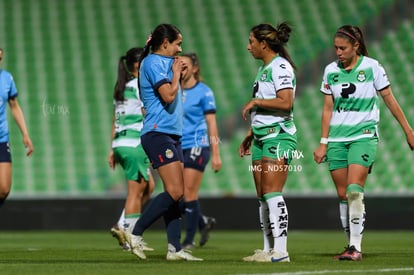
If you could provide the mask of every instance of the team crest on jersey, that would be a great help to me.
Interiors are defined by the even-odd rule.
[[[267,73],[268,73],[266,69],[261,76],[260,80],[263,81],[265,81],[267,78]]]
[[[357,79],[358,81],[363,82],[366,80],[366,76],[364,71],[360,71],[358,74]]]
[[[173,158],[174,156],[174,154],[172,150],[171,149],[167,149],[165,152],[165,156],[169,159]]]

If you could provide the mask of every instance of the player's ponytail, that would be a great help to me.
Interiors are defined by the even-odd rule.
[[[143,51],[143,48],[131,48],[125,55],[120,57],[118,63],[118,74],[117,79],[114,90],[114,94],[113,98],[117,101],[124,101],[124,93],[125,87],[128,82],[129,81],[134,78],[133,72],[135,68],[135,63],[138,62]]]
[[[285,22],[281,22],[283,23],[278,24],[276,28],[269,24],[261,24],[254,26],[251,30],[254,36],[259,42],[266,41],[270,49],[271,49],[276,53],[285,58],[291,65],[295,70],[296,67],[288,52],[285,47],[286,44],[289,40],[291,31],[292,31],[291,27]]]

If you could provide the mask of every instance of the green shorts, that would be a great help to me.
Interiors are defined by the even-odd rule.
[[[136,146],[138,147],[119,147],[113,148],[115,160],[124,168],[126,179],[128,180],[140,181],[143,177],[145,181],[149,181],[149,170],[150,162],[141,145]]]
[[[276,137],[262,140],[254,140],[252,148],[252,161],[260,160],[264,157],[274,159],[286,159],[286,164],[290,164],[292,157],[296,152],[297,144],[297,138],[296,134],[292,135],[287,133],[279,133]]]
[[[351,164],[357,164],[361,165],[365,167],[371,167],[374,162],[377,150],[378,144],[378,137],[373,137],[371,138],[364,138],[352,141],[346,142],[329,142],[327,149],[327,161],[329,165],[329,169],[330,171],[342,168],[346,168]]]

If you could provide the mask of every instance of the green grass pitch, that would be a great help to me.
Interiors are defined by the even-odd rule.
[[[262,239],[260,231],[213,231],[208,243],[202,248],[197,247],[193,252],[195,256],[204,258],[204,262],[169,262],[165,260],[166,252],[166,237],[163,231],[148,230],[144,236],[146,242],[157,250],[146,253],[148,260],[139,260],[129,252],[123,252],[108,231],[20,231],[16,232],[0,231],[0,275],[11,274],[15,275],[26,274],[131,274],[190,274],[194,275],[207,274],[283,274],[287,275],[322,274],[414,274],[414,231],[365,231],[363,243],[363,260],[359,262],[334,261],[332,256],[343,249],[345,237],[341,231],[289,231],[288,245],[291,263],[247,263],[242,261],[242,257],[252,254],[253,250],[262,247]]]

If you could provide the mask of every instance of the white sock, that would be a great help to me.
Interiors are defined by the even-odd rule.
[[[118,220],[117,225],[118,223],[118,228],[124,228],[125,218],[125,207],[122,211],[122,212]]]
[[[263,249],[264,251],[269,252],[273,245],[274,244],[273,237],[270,227],[269,213],[269,209],[268,205],[266,201],[260,198],[259,203],[259,212],[260,224],[263,234],[263,238],[264,242]]]
[[[288,214],[286,205],[283,196],[279,193],[273,193],[266,194],[267,199],[266,201],[268,205],[269,209],[269,217],[271,225],[272,233],[274,237],[274,246],[273,250],[278,253],[285,254],[287,253],[287,242],[288,220]]]
[[[132,233],[132,231],[134,228],[136,223],[141,215],[139,214],[129,214],[131,215],[126,215],[125,220],[123,227],[124,230],[129,233]]]
[[[348,212],[348,202],[346,201],[342,201],[342,199],[339,203],[339,209],[341,225],[347,239],[349,245],[350,237],[349,221]]]
[[[364,197],[364,193],[358,192],[350,192],[346,195],[348,196],[349,212],[350,241],[349,245],[355,247],[359,251],[361,251],[361,245],[364,228],[365,218],[365,207],[363,199]]]

